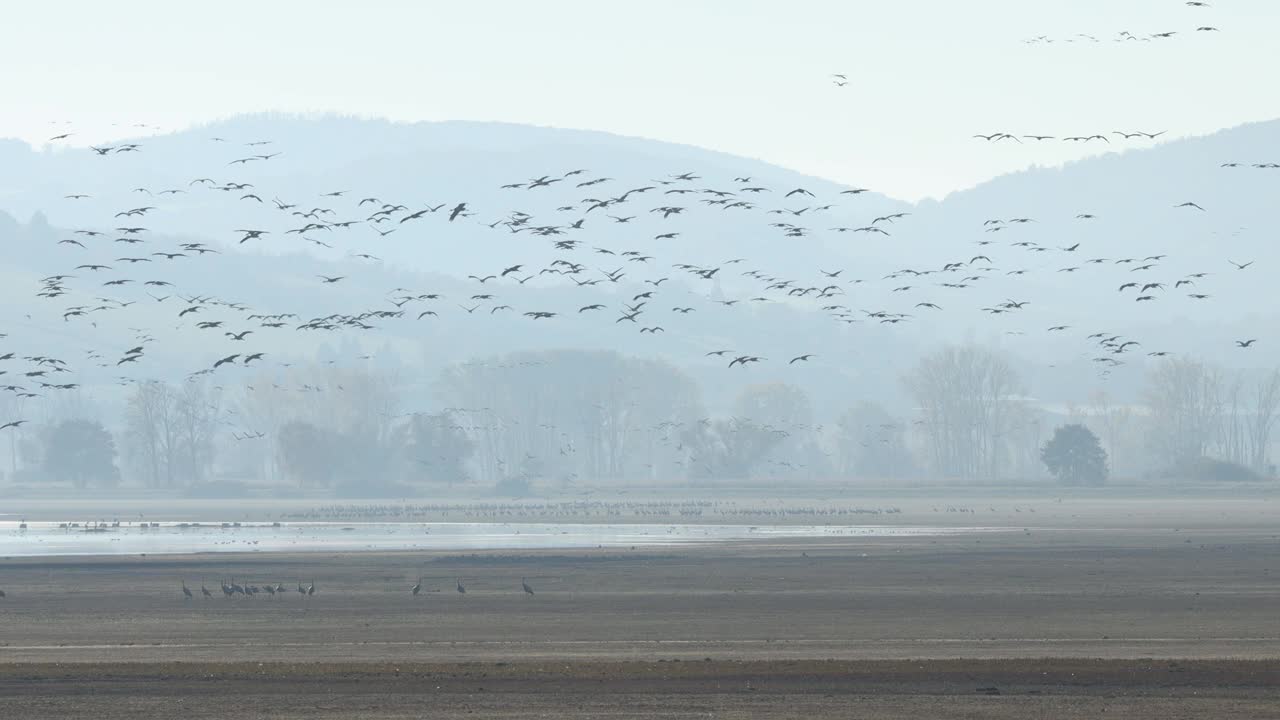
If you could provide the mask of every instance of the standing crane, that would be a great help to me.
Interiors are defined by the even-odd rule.
[[[202,580],[201,590],[203,598],[207,598],[212,597],[211,591],[207,588]]]
[[[456,581],[456,589],[459,594],[466,594],[466,590],[461,581],[459,577]]]
[[[420,592],[422,587],[422,581],[420,575],[416,584],[411,587],[411,592],[413,596],[417,596]]]
[[[309,585],[307,589],[307,595],[309,596],[314,595],[316,590],[314,580],[312,580]]]
[[[183,578],[182,583],[182,591],[186,600],[189,600],[193,598],[193,594],[191,590],[185,585],[185,581]]]
[[[527,582],[525,578],[522,578],[522,587],[524,592],[529,595],[535,595],[534,591],[530,585]]]

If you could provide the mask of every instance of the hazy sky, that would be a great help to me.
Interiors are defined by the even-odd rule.
[[[1170,131],[1167,137],[1200,134],[1246,122],[1280,117],[1280,95],[1272,90],[1271,75],[1280,65],[1280,3],[1275,0],[1212,0],[1209,8],[1194,8],[1179,0],[662,0],[624,3],[599,0],[362,0],[221,0],[213,4],[162,0],[65,0],[5,4],[0,32],[1,135],[41,143],[70,121],[80,143],[122,136],[137,121],[172,129],[254,110],[334,111],[404,120],[494,120],[591,129],[686,143],[753,157],[908,199],[940,195],[1026,165],[1058,163],[1078,156],[1084,149],[1064,143],[992,146],[970,137],[977,132],[1088,134],[1133,129]],[[1173,38],[1148,42],[1109,42],[1122,30],[1138,35],[1177,30]],[[1095,35],[1102,43],[1062,43],[1079,32]],[[1022,41],[1043,34],[1060,40],[1052,44],[1028,45]],[[850,85],[837,89],[828,75],[847,73]],[[1222,32],[1194,32],[1201,24]]]

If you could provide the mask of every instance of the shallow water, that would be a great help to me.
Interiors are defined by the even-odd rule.
[[[114,555],[225,552],[287,552],[429,550],[558,549],[602,547],[648,546],[761,539],[874,537],[948,535],[998,531],[1002,528],[687,525],[459,523],[158,523],[158,527],[144,527],[136,523],[77,527],[57,522],[29,522],[24,530],[18,522],[0,521],[0,557],[18,557],[72,555]]]

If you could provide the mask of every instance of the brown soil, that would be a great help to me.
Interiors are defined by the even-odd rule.
[[[1222,527],[1195,530],[1042,530],[956,538],[865,539],[577,552],[248,555],[0,560],[0,706],[8,717],[464,717],[983,717],[1280,717],[1280,627],[1275,622],[1280,550],[1274,531]],[[284,597],[224,598],[218,585],[223,578],[243,584],[285,583]],[[309,598],[295,592],[298,581],[318,588]],[[190,601],[181,592],[182,579],[196,593]],[[423,593],[409,594],[421,574]],[[201,598],[202,582],[216,597]],[[537,594],[521,591],[525,577]]]

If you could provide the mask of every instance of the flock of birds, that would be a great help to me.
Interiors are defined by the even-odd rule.
[[[1110,139],[1104,134],[1058,136],[1038,134],[1030,134],[1018,135],[1005,132],[995,132],[988,134],[974,134],[974,138],[994,142],[1009,140],[1022,144],[1023,139],[1041,142],[1048,140],[1059,140],[1063,142],[1067,142],[1087,144],[1094,141],[1098,141],[1110,144]],[[1143,137],[1149,140],[1154,140],[1168,131],[1161,131],[1153,133],[1141,131],[1132,132],[1118,131],[1112,131],[1111,135],[1117,135],[1126,140],[1134,138]]]
[[[1135,279],[1119,285],[1119,292],[1136,291],[1134,302],[1150,303],[1175,290],[1196,302],[1213,297],[1199,288],[1210,272],[1147,278],[1165,271],[1165,254],[1124,257],[1083,257],[1082,243],[1053,248],[1016,235],[1036,217],[990,218],[981,224],[988,237],[939,267],[904,267],[880,278],[894,307],[856,306],[849,298],[854,287],[876,279],[853,278],[843,268],[816,268],[809,277],[784,277],[739,256],[708,264],[661,257],[681,252],[681,219],[694,211],[760,215],[764,231],[789,240],[821,232],[890,239],[898,225],[910,223],[912,212],[887,213],[858,223],[833,225],[823,220],[832,210],[853,214],[866,188],[852,187],[822,197],[806,187],[772,187],[749,176],[710,179],[688,170],[627,185],[615,178],[578,168],[495,184],[519,206],[528,207],[554,190],[578,195],[575,200],[548,204],[536,213],[518,209],[499,210],[460,198],[424,203],[335,189],[307,198],[283,199],[268,187],[242,178],[197,176],[176,187],[128,187],[129,202],[116,200],[97,226],[73,229],[56,243],[66,249],[66,270],[44,277],[35,295],[42,302],[63,303],[57,310],[67,325],[123,315],[133,335],[124,347],[87,349],[82,361],[95,371],[121,372],[115,379],[122,384],[142,381],[158,329],[127,321],[130,311],[149,305],[167,306],[178,329],[199,331],[218,354],[212,362],[189,373],[191,378],[273,362],[268,350],[253,345],[271,332],[375,332],[390,322],[425,322],[449,311],[475,315],[519,314],[533,323],[602,315],[601,323],[634,327],[640,335],[661,336],[688,314],[762,303],[806,304],[841,324],[899,325],[945,309],[939,294],[987,286],[993,276],[1014,278],[1035,272],[1007,254],[996,263],[997,238],[1015,236],[1003,248],[1033,257],[1062,259],[1052,273],[1084,273],[1104,265],[1126,270]],[[442,234],[457,223],[482,223],[493,232],[543,240],[559,256],[540,267],[528,261],[508,261],[467,276],[475,290],[455,299],[429,288],[390,287],[367,306],[303,317],[289,308],[254,307],[213,294],[186,291],[164,276],[163,267],[267,243],[282,249],[289,238],[327,249],[349,244],[349,259],[376,262],[380,258],[365,250],[370,232],[380,240],[421,228]],[[228,211],[246,204],[274,210],[274,222],[242,224],[221,241],[163,240],[148,221],[177,198],[198,193],[227,197]],[[30,347],[0,352],[0,389],[22,402],[86,386],[74,361]],[[581,289],[610,288],[618,304],[593,300],[569,307],[516,307],[503,299],[503,289],[520,285],[544,278]],[[227,148],[222,174],[288,161],[288,146],[267,138],[234,144],[224,136],[207,139]],[[1084,335],[1103,376],[1135,351],[1162,358],[1171,350],[1145,347],[1140,340],[1100,330]],[[804,365],[820,356],[802,348],[775,359],[748,348],[715,347],[703,353],[735,369],[772,361],[785,366]],[[758,289],[739,297],[671,298],[664,290],[677,277],[696,289],[730,274]],[[988,142],[1112,142],[1107,134],[1046,135],[999,132],[974,135]],[[147,155],[145,141],[89,147],[105,164]],[[641,224],[642,220],[662,230],[626,247],[590,241]],[[1031,301],[1010,297],[980,308],[989,315],[1019,314]],[[311,281],[321,288],[354,282],[346,273],[319,273]],[[1165,131],[1113,131],[1112,138],[1155,140]],[[1189,199],[1173,206],[1177,211],[1204,213],[1207,208]],[[21,428],[26,417],[0,422],[0,431]],[[1074,330],[1069,321],[1047,325],[1046,333]],[[1081,209],[1075,222],[1099,222],[1097,214]],[[76,133],[67,130],[48,139],[54,143],[70,140]],[[85,202],[89,193],[67,193],[66,202]],[[1236,339],[1239,349],[1253,348],[1259,338]],[[1253,261],[1230,261],[1235,272],[1249,269]],[[259,439],[263,434],[247,430],[236,439]],[[849,82],[843,73],[832,76],[837,85]]]
[[[1136,34],[1128,31],[1118,31],[1105,40],[1096,35],[1087,33],[1077,33],[1073,35],[1061,37],[1054,37],[1046,35],[1038,35],[1022,41],[1028,45],[1071,44],[1099,44],[1107,41],[1125,44],[1154,42],[1172,39],[1181,34],[1218,33],[1221,29],[1212,25],[1201,24],[1186,32],[1178,30]],[[1184,5],[1189,8],[1200,10],[1210,8],[1212,3],[1202,0],[1185,0]]]
[[[482,222],[493,231],[544,239],[560,256],[541,268],[517,261],[468,277],[477,289],[456,306],[466,314],[518,313],[535,322],[610,312],[605,302],[591,302],[569,308],[516,308],[500,299],[502,285],[523,285],[536,278],[559,278],[583,289],[612,285],[621,296],[611,324],[633,324],[640,334],[664,334],[670,322],[701,309],[683,299],[664,310],[659,307],[672,272],[655,271],[659,243],[682,237],[678,225],[654,234],[649,247],[620,248],[588,243],[580,237],[589,224],[623,228],[643,216],[674,224],[695,203],[711,210],[777,216],[766,227],[784,238],[808,237],[825,213],[869,191],[852,187],[822,199],[806,187],[773,188],[742,175],[713,184],[688,171],[607,192],[613,178],[576,169],[502,184],[500,190],[519,194],[518,204],[526,205],[553,186],[571,187],[585,197],[548,211],[571,219],[547,218],[512,209],[491,222],[471,220],[483,211],[467,200],[417,206],[338,189],[320,194],[318,202],[286,201],[271,195],[280,223],[262,227],[241,227],[224,244],[236,247],[292,236],[327,248],[361,227],[381,237],[431,221],[438,232],[454,222]],[[376,331],[382,323],[404,320],[423,321],[447,311],[442,292],[401,287],[388,290],[379,307],[307,317],[248,305],[210,295],[184,294],[158,270],[167,262],[190,262],[224,251],[194,239],[162,247],[148,237],[147,216],[164,208],[163,198],[199,192],[228,194],[240,202],[262,204],[267,191],[249,182],[198,177],[178,188],[133,188],[131,194],[146,195],[147,203],[121,206],[100,227],[76,229],[57,243],[68,248],[67,271],[43,278],[37,297],[50,303],[77,293],[93,297],[61,308],[64,322],[93,322],[98,315],[125,313],[140,302],[168,304],[178,325],[207,333],[210,344],[227,344],[210,366],[191,372],[192,379],[232,367],[253,367],[269,355],[258,348],[239,349],[267,332]],[[763,268],[743,267],[748,258],[730,258],[714,265],[674,262],[668,266],[694,284],[713,281],[729,271],[759,285],[758,295],[710,300],[703,305],[730,308],[738,304],[808,301],[840,323],[899,324],[944,308],[935,298],[918,298],[911,312],[889,308],[853,308],[845,298],[851,287],[867,282],[840,269],[818,269],[811,279],[781,277]],[[1036,222],[1035,217],[989,218],[981,225],[990,238],[977,241],[978,249],[937,267],[903,268],[884,276],[892,299],[922,291],[922,281],[953,292],[973,288],[997,273],[1011,278],[1031,272],[1025,267],[996,265],[990,249],[997,237]],[[81,387],[68,360],[29,350],[0,352],[0,373],[16,378],[0,387],[22,401]],[[1054,248],[1017,238],[1006,246],[1033,256],[1048,253],[1066,260],[1055,272],[1076,273],[1102,264],[1123,267],[1130,273],[1159,272],[1167,255],[1076,258],[1083,243]],[[1207,271],[1179,277],[1123,283],[1119,291],[1137,290],[1136,302],[1154,302],[1160,293],[1178,289],[1197,302],[1212,297],[1195,289]],[[130,346],[114,356],[101,349],[86,350],[86,361],[98,368],[142,367],[155,334],[138,326]],[[1122,363],[1120,356],[1140,348],[1142,342],[1103,331],[1086,336],[1100,351],[1093,359],[1109,368]],[[909,222],[909,211],[873,217],[863,224],[827,227],[828,232],[890,237],[895,224]],[[764,355],[729,347],[706,351],[734,368],[768,361]],[[242,168],[252,163],[282,162],[283,150],[238,157],[231,152],[228,166]],[[143,143],[92,147],[107,162],[120,153],[143,153]],[[1010,298],[980,309],[992,315],[1017,313],[1030,302]],[[998,132],[976,136],[990,142],[1055,139],[1051,136]],[[811,362],[817,354],[802,351],[780,359],[786,366]],[[314,280],[323,287],[348,281],[346,274],[320,274]],[[1186,201],[1172,206],[1179,211],[1207,212],[1198,202]],[[1116,132],[1118,136],[1155,139],[1164,132]],[[1110,141],[1103,135],[1062,137],[1062,141]],[[25,418],[0,423],[0,430],[21,427]],[[1079,212],[1076,222],[1096,222],[1096,214]],[[247,147],[276,146],[270,139],[247,142]],[[102,292],[128,293],[130,287],[142,290],[127,299]],[[1232,261],[1233,270],[1244,271],[1254,263]],[[1236,341],[1239,348],[1253,347],[1256,337]],[[600,267],[579,255],[617,263]],[[1047,329],[1059,333],[1073,326],[1062,322]],[[1158,358],[1170,352],[1152,347],[1147,354]],[[352,252],[353,258],[377,260],[373,254]],[[121,384],[138,381],[136,376],[120,375]],[[764,206],[768,197],[778,197],[783,204]],[[67,201],[83,200],[86,194],[70,194]]]
[[[260,594],[264,594],[273,597],[284,597],[289,590],[281,583],[267,583],[261,586],[247,583],[243,585],[236,583],[233,577],[229,583],[225,580],[220,583],[220,589],[223,596],[227,598],[231,598],[237,595],[247,598]],[[296,591],[303,598],[316,595],[316,587],[313,580],[309,585],[304,586],[301,582],[297,582]],[[183,580],[181,584],[181,590],[185,598],[189,600],[194,597],[194,593]],[[199,589],[202,596],[207,599],[215,596],[203,582]]]
[[[222,581],[220,587],[221,594],[229,599],[238,595],[244,598],[251,598],[259,594],[264,594],[272,598],[285,596],[288,591],[282,583],[267,583],[261,586],[251,584],[239,585],[233,578],[230,582]],[[316,587],[314,581],[305,586],[299,581],[296,590],[300,597],[307,598],[316,594]],[[416,583],[409,588],[409,593],[415,597],[424,592],[423,577],[419,576]],[[195,597],[195,592],[182,580],[181,591],[185,599],[190,600]],[[525,577],[520,579],[523,593],[533,596],[535,592]],[[461,578],[455,578],[455,589],[458,594],[464,595],[468,592]],[[202,598],[209,599],[215,596],[203,582],[199,588]],[[0,591],[0,597],[5,597],[3,591]],[[426,592],[438,592],[432,590]]]

